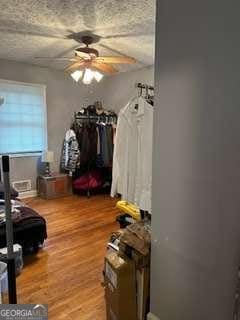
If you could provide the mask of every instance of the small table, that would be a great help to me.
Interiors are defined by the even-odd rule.
[[[54,173],[50,176],[40,176],[37,178],[37,182],[38,194],[41,198],[46,199],[52,199],[67,196],[71,194],[71,184],[70,177],[66,174],[56,173]]]

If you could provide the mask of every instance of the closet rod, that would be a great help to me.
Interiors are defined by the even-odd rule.
[[[99,115],[97,116],[93,115],[95,116],[89,115],[80,115],[82,116],[77,115],[76,114],[75,119],[92,119],[107,118],[117,118],[117,116],[115,115]]]
[[[96,115],[84,114],[80,114],[76,112],[74,114],[74,119],[77,120],[84,120],[84,119],[88,120],[92,119],[90,120],[99,120],[108,119],[106,120],[113,119],[117,119],[117,115],[115,114],[104,114]]]
[[[145,84],[138,82],[140,83],[136,83],[135,86],[136,88],[145,89],[154,90],[154,86],[148,85],[149,84]]]

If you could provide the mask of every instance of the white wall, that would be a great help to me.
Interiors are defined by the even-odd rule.
[[[240,1],[205,0],[201,1],[183,0],[160,0],[157,8],[156,70],[155,74],[157,90],[154,111],[153,197],[153,226],[151,301],[151,310],[162,320],[233,320],[233,306],[238,267],[240,263],[240,107],[240,50],[239,39],[240,21],[239,17]]]
[[[74,111],[80,109],[82,105],[88,103],[87,96],[91,101],[91,95],[92,89],[81,84],[74,83],[70,77],[59,71],[26,64],[3,60],[0,60],[0,78],[10,80],[34,83],[46,84],[47,88],[46,92],[47,104],[48,136],[48,140],[49,150],[53,150],[55,155],[55,162],[52,166],[53,170],[58,171],[59,167],[60,153],[65,131],[69,128]],[[11,180],[31,179],[34,190],[36,187],[37,167],[38,157],[27,157],[25,158],[19,158],[11,159]]]
[[[150,85],[154,85],[154,66],[149,66],[151,67],[146,67],[139,70],[128,72],[121,73],[110,77],[106,77],[102,82],[97,85],[95,94],[97,99],[103,101],[104,107],[107,109],[112,109],[117,112],[123,107],[124,107],[129,100],[136,95],[137,91],[135,87],[135,82],[141,82],[146,83]]]

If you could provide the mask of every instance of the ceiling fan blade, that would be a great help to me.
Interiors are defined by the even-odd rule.
[[[56,58],[52,57],[34,57],[34,59],[45,60],[51,60],[66,61],[78,61],[78,60],[77,58],[61,57]]]
[[[94,59],[96,60],[96,61],[105,63],[114,64],[132,64],[136,63],[136,61],[135,59],[131,57],[119,56],[101,56]]]
[[[86,63],[83,61],[78,61],[76,62],[75,62],[69,65],[69,66],[64,69],[65,72],[74,71],[72,70],[77,69],[81,67],[84,67]]]
[[[76,50],[75,51],[76,55],[81,58],[84,59],[91,59],[90,55],[87,53]]]
[[[118,72],[118,70],[112,66],[107,64],[98,62],[93,60],[90,65],[101,72],[107,73],[110,74],[114,74]]]

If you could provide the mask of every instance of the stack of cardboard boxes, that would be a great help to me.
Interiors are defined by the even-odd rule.
[[[107,320],[145,320],[149,309],[150,265],[150,231],[143,222],[138,222],[119,232],[119,236],[118,245],[111,248],[106,254],[104,268],[104,276],[106,304]]]

